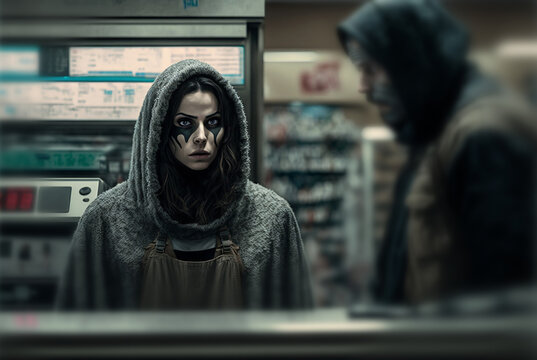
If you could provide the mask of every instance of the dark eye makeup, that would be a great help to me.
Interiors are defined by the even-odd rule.
[[[192,120],[185,118],[180,118],[176,121],[178,126],[182,128],[188,128],[192,126]]]
[[[205,122],[208,127],[216,127],[220,126],[221,121],[220,117],[214,117],[207,119]]]
[[[221,125],[221,117],[219,115],[208,118],[204,122],[205,126],[209,128],[213,128],[220,127]],[[189,118],[185,117],[181,117],[175,120],[178,127],[183,128],[190,128],[195,125],[194,124],[193,120]]]

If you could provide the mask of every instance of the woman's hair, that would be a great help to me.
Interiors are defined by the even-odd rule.
[[[211,79],[202,76],[190,78],[180,85],[171,96],[167,113],[163,125],[157,158],[158,172],[161,189],[157,194],[162,205],[172,218],[182,223],[190,223],[207,224],[221,216],[235,197],[241,170],[241,159],[239,155],[238,137],[239,137],[236,114],[226,93]],[[224,134],[223,139],[219,141],[215,158],[206,170],[198,171],[192,170],[185,166],[175,157],[170,145],[177,146],[173,140],[172,129],[176,112],[185,96],[198,91],[213,93],[218,102],[218,107],[223,123]]]

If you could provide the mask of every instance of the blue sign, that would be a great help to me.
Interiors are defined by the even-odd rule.
[[[186,9],[190,7],[198,7],[199,0],[183,0],[184,9]]]

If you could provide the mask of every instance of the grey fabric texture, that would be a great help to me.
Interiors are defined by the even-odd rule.
[[[241,100],[229,82],[209,65],[196,60],[185,60],[170,66],[157,77],[146,96],[134,130],[130,173],[128,180],[101,194],[88,208],[80,220],[72,241],[67,269],[60,282],[56,304],[59,309],[96,310],[119,309],[137,309],[139,305],[141,277],[141,264],[145,247],[162,231],[182,242],[194,241],[216,234],[223,225],[228,226],[233,241],[240,246],[240,254],[245,267],[243,282],[246,308],[261,309],[309,308],[313,305],[310,276],[298,225],[289,204],[274,192],[248,180],[250,166],[247,122]],[[233,103],[240,129],[240,144],[242,165],[239,190],[236,200],[221,217],[208,224],[182,224],[172,219],[162,207],[156,194],[160,186],[157,173],[157,155],[162,125],[172,93],[182,82],[198,74],[211,78],[225,90]]]

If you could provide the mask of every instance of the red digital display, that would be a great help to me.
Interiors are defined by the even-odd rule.
[[[0,188],[0,212],[28,212],[32,211],[34,206],[35,192],[35,188],[27,187],[12,187],[8,188]]]

